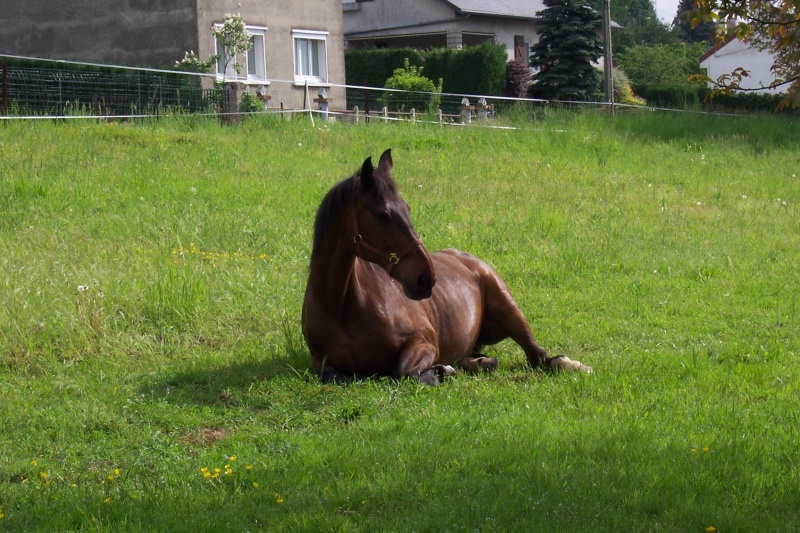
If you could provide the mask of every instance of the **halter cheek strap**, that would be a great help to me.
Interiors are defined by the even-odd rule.
[[[355,255],[366,260],[362,254],[362,248],[365,249],[386,261],[385,271],[390,275],[394,266],[398,264],[406,255],[416,248],[422,245],[422,240],[415,236],[413,242],[400,252],[388,252],[380,249],[372,245],[365,241],[359,231],[355,207],[354,205],[351,214],[354,234],[353,241],[355,245]]]

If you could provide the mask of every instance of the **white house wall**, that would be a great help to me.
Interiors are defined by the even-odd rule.
[[[776,80],[770,69],[773,63],[773,57],[768,51],[760,51],[738,40],[732,40],[701,61],[699,66],[706,69],[708,76],[714,80],[723,75],[729,74],[740,66],[749,72],[749,77],[742,78],[740,87],[745,89],[761,89],[758,92],[771,93],[776,94],[784,91],[780,88],[774,89],[762,89]]]

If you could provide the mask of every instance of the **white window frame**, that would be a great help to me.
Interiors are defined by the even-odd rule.
[[[328,75],[327,38],[330,32],[324,31],[300,30],[292,30],[293,43],[294,71],[294,81],[298,84],[310,83],[315,84],[329,84]],[[309,41],[314,43],[315,46],[323,48],[317,51],[317,60],[318,74],[314,74],[312,69],[305,69],[304,66],[311,64],[303,62],[305,58],[300,48],[303,43],[310,44]]]
[[[244,53],[242,57],[236,57],[228,67],[225,73],[221,72],[222,64],[222,52],[220,44],[214,36],[214,52],[220,56],[215,65],[215,73],[218,80],[223,81],[228,80],[243,81],[247,83],[268,84],[266,56],[266,33],[268,28],[263,26],[253,26],[245,25],[246,30],[253,36],[254,47]],[[241,72],[237,75],[232,63],[237,63],[242,66]],[[216,23],[215,28],[221,27],[221,23]],[[251,75],[251,67],[253,67],[253,73]]]
[[[247,82],[265,83],[268,79],[267,75],[266,54],[266,27],[254,27],[245,27],[252,35],[254,46],[245,53],[245,72],[247,76]]]

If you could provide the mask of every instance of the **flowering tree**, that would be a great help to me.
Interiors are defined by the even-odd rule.
[[[252,45],[252,35],[247,31],[241,15],[237,14],[235,15],[227,14],[221,26],[215,27],[212,31],[222,49],[222,53],[221,58],[223,66],[223,72],[227,72],[228,67],[232,66],[237,75],[240,72],[241,66],[236,60],[237,56],[242,53],[247,51]]]
[[[222,24],[212,28],[212,33],[216,39],[222,51],[222,55],[216,54],[210,55],[207,60],[203,60],[193,51],[186,52],[184,58],[180,61],[176,61],[176,68],[183,70],[195,72],[211,72],[218,61],[222,62],[222,72],[227,73],[229,67],[233,67],[234,71],[238,74],[241,68],[240,64],[235,61],[237,57],[252,47],[252,35],[246,29],[243,19],[239,14],[233,15],[227,14]]]
[[[775,58],[772,69],[777,79],[769,88],[786,87],[787,97],[781,103],[780,107],[787,106],[800,107],[800,0],[695,0],[694,9],[684,15],[691,23],[693,28],[704,22],[712,22],[717,24],[717,41],[723,42],[734,37],[750,43],[760,50],[769,50]],[[748,72],[742,68],[737,68],[734,72],[721,76],[718,80],[702,77],[704,81],[713,82],[721,92],[739,88],[742,78],[748,76]]]

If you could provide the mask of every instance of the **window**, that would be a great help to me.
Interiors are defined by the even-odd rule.
[[[232,80],[237,79],[242,81],[263,83],[267,81],[266,62],[266,27],[246,26],[246,30],[251,34],[251,47],[241,56],[231,59],[225,70],[225,64],[226,52],[222,44],[215,37],[215,50],[219,58],[216,64],[216,73],[218,77]],[[235,70],[234,63],[239,64],[239,71],[238,76]]]
[[[246,54],[247,74],[248,80],[257,81],[266,81],[267,77],[266,72],[266,64],[265,29],[247,28],[252,35],[251,40],[251,47]]]
[[[327,52],[326,41],[328,32],[319,32],[295,30],[293,34],[294,48],[295,82],[328,83],[327,60]]]

